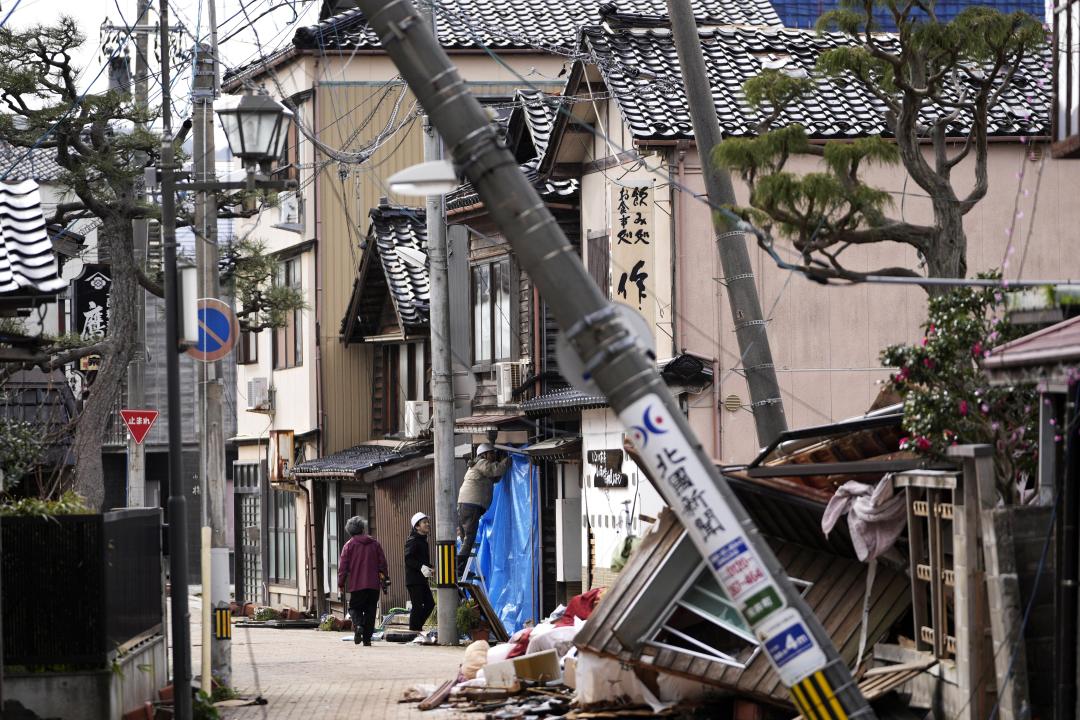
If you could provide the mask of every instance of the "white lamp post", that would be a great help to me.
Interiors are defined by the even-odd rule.
[[[393,175],[389,180],[390,189],[395,193],[428,197],[443,195],[456,189],[460,184],[457,172],[452,163],[444,160],[438,160],[416,164]]]

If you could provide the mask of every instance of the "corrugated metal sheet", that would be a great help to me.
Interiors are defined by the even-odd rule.
[[[641,637],[633,647],[625,646],[613,632],[616,623],[630,612],[635,600],[652,580],[655,572],[682,535],[682,526],[670,510],[664,510],[657,531],[647,536],[575,640],[578,646],[599,654],[700,680],[765,702],[787,704],[787,693],[761,652],[743,670],[698,656],[666,649],[658,651],[644,646]],[[867,567],[855,560],[801,546],[787,540],[769,537],[769,543],[790,576],[813,584],[804,596],[833,639],[845,663],[851,665],[857,652]],[[878,569],[869,615],[869,640],[872,645],[906,610],[911,602],[907,577],[902,573],[882,565]],[[695,550],[696,561],[685,562],[687,579],[701,567]]]
[[[405,607],[408,595],[405,585],[404,548],[411,529],[408,522],[414,513],[422,511],[435,521],[435,503],[433,465],[422,469],[397,475],[374,484],[376,536],[383,548],[386,555],[392,582],[388,597],[389,607]],[[432,540],[432,556],[434,560],[433,538]]]
[[[339,320],[344,316],[361,260],[360,244],[369,212],[388,191],[386,181],[393,173],[423,161],[423,136],[420,121],[415,119],[375,151],[364,166],[350,168],[346,178],[340,178],[338,163],[328,163],[318,174],[319,249],[321,269],[321,321],[322,387],[333,390],[324,392],[324,452],[333,453],[371,439],[372,428],[370,394],[372,386],[372,347],[342,344],[339,339]],[[334,147],[362,148],[368,145],[388,126],[394,127],[404,119],[414,100],[409,92],[397,108],[398,89],[387,92],[384,82],[324,82],[317,87],[315,124],[321,139]],[[511,97],[520,84],[485,82],[468,84],[476,94],[491,97]],[[320,164],[327,159],[317,151],[316,162]]]

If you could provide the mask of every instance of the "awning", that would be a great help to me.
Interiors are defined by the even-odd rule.
[[[603,408],[608,406],[607,400],[603,396],[587,394],[573,388],[562,388],[522,402],[520,406],[523,413],[531,417],[552,414],[578,412],[585,409]]]
[[[531,429],[533,425],[520,414],[511,414],[507,415],[476,415],[457,419],[454,426],[455,432],[472,434],[496,431]]]
[[[307,479],[348,479],[374,481],[391,474],[396,474],[430,463],[433,446],[431,442],[417,442],[392,446],[377,444],[363,444],[320,458],[297,464],[289,475],[290,479],[302,480]],[[410,467],[399,466],[407,460]],[[392,473],[382,472],[393,469]]]
[[[574,434],[543,441],[521,450],[533,460],[558,460],[575,459],[580,461],[582,450],[582,436]]]

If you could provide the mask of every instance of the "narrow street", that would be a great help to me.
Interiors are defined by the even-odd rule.
[[[365,720],[453,717],[448,711],[419,712],[416,703],[398,703],[407,688],[420,684],[437,685],[455,676],[465,648],[422,647],[376,641],[371,648],[353,645],[351,633],[236,627],[232,642],[233,686],[245,697],[263,696],[267,705],[222,709],[221,720],[279,720],[350,717],[362,712]],[[200,600],[192,595],[190,602],[192,621],[192,656],[193,678],[200,674],[201,649]]]

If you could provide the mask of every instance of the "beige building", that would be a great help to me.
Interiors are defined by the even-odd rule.
[[[748,464],[759,450],[707,204],[699,155],[678,76],[676,54],[667,28],[648,27],[630,16],[610,16],[606,24],[585,29],[582,37],[585,56],[570,71],[566,94],[579,98],[555,129],[540,172],[580,173],[584,262],[612,299],[639,310],[652,328],[659,358],[687,353],[710,359],[715,382],[701,393],[687,395],[683,406],[700,441],[719,464]],[[890,373],[880,365],[879,353],[890,344],[917,341],[926,309],[926,294],[920,287],[873,284],[825,287],[780,268],[764,250],[749,247],[789,426],[802,429],[860,415],[870,408]],[[969,274],[1000,267],[1013,280],[1080,278],[1080,262],[1069,248],[1080,209],[1070,198],[1076,171],[1069,163],[1052,159],[1046,147],[1050,116],[1049,78],[1041,57],[1026,63],[1015,86],[990,115],[989,194],[966,218]],[[767,66],[809,71],[819,51],[836,43],[838,38],[800,31],[703,26],[702,40],[722,128],[727,136],[753,135],[761,118],[742,98],[741,84]],[[595,478],[604,471],[589,461],[590,437],[613,449],[622,431],[613,413],[581,406],[582,431],[585,436],[583,523],[592,540],[583,547],[583,573],[601,577],[626,530],[622,518],[624,503],[651,511],[663,502],[648,483],[637,483],[632,462],[621,470],[632,479],[626,488],[598,486]],[[803,122],[812,138],[837,139],[884,132],[883,112],[854,88],[819,87],[815,95],[790,107],[779,123]],[[931,221],[928,199],[900,167],[871,168],[867,179],[895,197],[891,213],[913,222]],[[864,273],[885,266],[919,267],[915,252],[897,244],[848,249],[845,264]],[[960,185],[973,184],[973,162],[969,159],[955,169]],[[781,259],[798,263],[797,255],[778,238]],[[747,187],[736,181],[738,200],[748,202]],[[799,160],[792,171],[814,170],[812,162]],[[650,231],[648,247],[636,234],[639,227]]]

